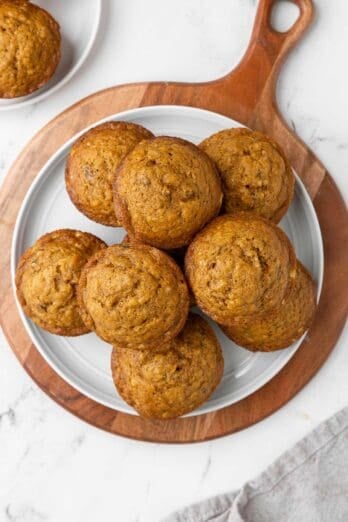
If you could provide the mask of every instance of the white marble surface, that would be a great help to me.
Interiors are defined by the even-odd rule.
[[[220,440],[195,445],[169,446],[135,442],[109,435],[85,424],[64,411],[43,394],[20,367],[1,334],[0,342],[0,521],[27,522],[88,522],[115,520],[125,522],[155,522],[172,510],[210,495],[238,487],[260,471],[322,420],[346,404],[348,400],[348,334],[346,330],[328,361],[309,385],[279,412],[251,428]],[[249,37],[257,2],[252,0],[177,0],[173,2],[158,0],[105,0],[101,32],[92,55],[77,77],[57,93],[42,103],[17,111],[0,114],[0,175],[2,181],[8,168],[27,140],[48,121],[67,106],[88,94],[116,83],[149,79],[200,81],[212,79],[228,71],[241,57]],[[348,3],[344,0],[315,0],[318,14],[311,30],[288,60],[281,74],[278,92],[280,106],[286,118],[326,165],[347,199],[348,141],[348,74],[346,66]]]

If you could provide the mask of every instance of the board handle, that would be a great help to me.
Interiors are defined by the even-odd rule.
[[[256,16],[251,40],[256,40],[256,42],[262,45],[270,45],[273,49],[275,57],[288,51],[300,38],[312,21],[314,13],[313,0],[287,0],[298,6],[300,12],[298,17],[294,23],[287,31],[281,32],[272,27],[271,18],[273,9],[279,0],[260,0]]]
[[[313,19],[314,9],[313,0],[289,0],[299,7],[299,16],[292,26],[285,32],[278,31],[272,27],[271,18],[273,9],[278,0],[259,0],[259,3],[249,44],[246,53],[237,67],[222,79],[226,82],[230,83],[232,87],[243,92],[243,99],[249,99],[249,111],[254,109],[263,94],[265,89],[269,91],[269,95],[273,96],[276,82],[280,68],[288,53],[296,44],[305,32]],[[245,79],[248,79],[249,85],[245,85]]]
[[[277,30],[273,27],[271,22],[273,9],[279,0],[260,0],[252,33],[250,45],[247,54],[255,52],[261,47],[268,50],[269,65],[272,66],[272,70],[278,72],[279,68],[289,51],[295,46],[312,22],[314,14],[313,0],[289,0],[294,4],[298,6],[300,12],[298,18],[294,23],[287,31],[281,32]]]

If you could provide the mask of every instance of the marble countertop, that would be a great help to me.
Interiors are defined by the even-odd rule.
[[[244,431],[222,439],[194,445],[162,445],[136,442],[116,437],[89,426],[63,410],[41,392],[22,369],[9,348],[4,336],[0,334],[0,522],[8,522],[89,522],[115,520],[125,522],[155,522],[172,510],[211,495],[237,488],[260,472],[278,456],[320,422],[346,404],[348,399],[348,333],[346,329],[328,361],[313,380],[290,403],[267,419]],[[0,114],[0,181],[4,178],[11,163],[30,137],[59,112],[86,95],[113,84],[141,80],[203,81],[213,79],[227,72],[238,62],[248,42],[257,4],[256,0],[198,0],[167,2],[156,0],[105,0],[101,30],[91,56],[78,75],[59,91],[41,103],[18,110]],[[317,15],[311,30],[291,55],[283,68],[278,88],[278,101],[285,118],[328,168],[346,198],[348,194],[348,96],[348,74],[346,64],[348,1],[315,0]],[[291,15],[290,10],[283,15],[283,22]]]

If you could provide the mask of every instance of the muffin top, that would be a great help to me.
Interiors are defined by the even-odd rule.
[[[271,309],[279,305],[289,290],[290,284],[295,275],[295,267],[296,259],[291,245],[286,235],[277,226],[253,213],[239,212],[218,217],[214,220],[198,234],[189,247],[185,259],[185,267],[189,283],[199,306],[211,317],[221,324],[227,324],[235,318],[267,313]]]
[[[241,210],[254,211],[259,215],[278,223],[287,210],[293,197],[294,187],[294,176],[288,160],[279,145],[273,140],[262,133],[243,128],[233,128],[218,132],[202,142],[200,146],[215,162],[221,175],[224,195],[223,207],[227,213]]]
[[[178,138],[158,137],[138,144],[122,163],[117,172],[114,189],[115,212],[118,218],[132,238],[159,248],[170,249],[181,247],[189,243],[193,236],[198,231],[219,212],[222,200],[222,195],[218,173],[213,163],[206,154],[193,144]]]
[[[286,348],[301,337],[309,327],[314,317],[316,306],[316,297],[315,284],[311,276],[304,266],[297,260],[296,276],[288,294],[278,308],[269,315],[262,318],[248,318],[242,321],[222,327],[225,334],[237,344],[252,351],[271,351]]]
[[[130,244],[122,244],[112,246],[94,256],[83,270],[78,289],[78,297],[82,316],[86,324],[104,340],[122,347],[141,349],[157,348],[159,342],[166,343],[179,333],[186,321],[189,303],[188,290],[183,274],[174,261],[164,253],[150,246]]]
[[[20,259],[17,267],[16,278],[17,297],[25,313],[39,326],[51,333],[68,336],[80,335],[90,330],[84,323],[80,315],[76,294],[76,289],[82,268],[90,257],[99,250],[105,248],[105,243],[91,234],[74,230],[62,229],[44,235],[31,247],[27,249]]]
[[[0,0],[0,98],[12,98],[27,95],[44,85],[54,73],[60,60],[60,34],[59,25],[48,12],[26,0]]]
[[[205,402],[220,382],[223,372],[224,363],[221,348],[213,331],[207,322],[201,317],[195,314],[189,314],[186,325],[179,335],[169,343],[170,347],[163,352],[154,352],[125,349],[114,347],[111,364],[113,379],[120,394],[126,402],[136,409],[141,416],[156,419],[170,419],[186,414]]]
[[[184,263],[185,255],[187,248],[183,247],[181,248],[170,250],[165,251],[177,264],[182,271],[184,271]],[[188,288],[189,292],[189,306],[192,307],[196,306],[196,302],[193,293]],[[130,238],[127,233],[122,240],[122,244],[138,243],[137,241]]]
[[[89,218],[104,225],[121,226],[115,215],[113,200],[112,188],[117,168],[126,155],[142,140],[153,137],[152,133],[140,125],[126,122],[107,122],[89,130],[80,137],[72,147],[67,162],[65,176],[66,186],[69,196],[76,207]]]

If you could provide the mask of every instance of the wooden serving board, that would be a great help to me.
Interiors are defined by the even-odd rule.
[[[121,85],[97,93],[82,100],[62,113],[44,127],[29,143],[12,166],[3,186],[0,198],[0,231],[2,244],[0,288],[1,292],[0,317],[2,326],[9,343],[22,365],[44,392],[72,413],[93,425],[113,433],[136,439],[160,442],[187,442],[202,441],[225,435],[247,427],[277,410],[296,394],[313,376],[323,364],[335,345],[345,321],[348,307],[348,216],[343,200],[331,177],[322,164],[286,124],[279,113],[275,98],[275,87],[280,67],[290,49],[295,45],[311,22],[313,14],[312,0],[293,0],[300,8],[300,17],[287,33],[276,32],[270,25],[270,14],[275,0],[260,0],[250,44],[242,61],[231,73],[215,81],[195,84],[158,82]],[[144,106],[165,104],[185,105],[207,109],[233,118],[252,128],[264,131],[278,140],[285,150],[293,166],[304,182],[312,198],[320,223],[325,248],[325,271],[323,289],[315,321],[302,345],[284,369],[264,387],[238,403],[213,413],[168,421],[151,421],[112,410],[93,401],[71,387],[52,370],[31,343],[18,314],[11,286],[10,267],[10,252],[12,235],[17,214],[28,188],[39,171],[54,152],[76,133],[100,119],[123,110]]]

